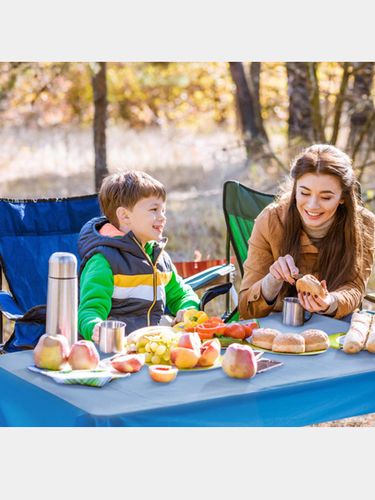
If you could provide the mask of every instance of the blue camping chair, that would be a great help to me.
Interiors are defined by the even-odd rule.
[[[58,251],[76,254],[79,266],[80,261],[77,245],[79,232],[86,221],[100,215],[100,211],[97,194],[84,196],[60,199],[18,200],[0,199],[0,312],[0,326],[1,330],[0,345],[3,341],[3,315],[10,320],[15,321],[14,331],[3,347],[4,351],[9,352],[34,348],[40,336],[45,332],[46,304],[48,277],[48,261],[51,254]],[[203,288],[232,273],[235,269],[233,264],[223,264],[208,271],[204,271],[185,280],[196,290]],[[228,292],[232,284],[228,282],[207,290],[201,299],[201,308],[214,297]],[[1,270],[4,274],[9,286],[9,291],[2,291]]]

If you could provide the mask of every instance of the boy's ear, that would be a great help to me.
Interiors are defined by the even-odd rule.
[[[118,207],[116,210],[116,214],[119,224],[120,224],[124,225],[128,223],[129,219],[129,215],[128,210],[124,207]]]

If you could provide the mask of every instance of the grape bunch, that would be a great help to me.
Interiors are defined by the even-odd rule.
[[[170,350],[177,346],[179,334],[171,335],[164,333],[157,333],[159,334],[149,335],[146,334],[139,338],[136,344],[137,353],[144,353],[146,363],[153,364],[163,364],[170,365]]]

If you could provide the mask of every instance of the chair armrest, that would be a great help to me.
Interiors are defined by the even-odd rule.
[[[211,285],[218,281],[222,281],[223,278],[235,272],[235,265],[231,264],[224,264],[212,267],[208,269],[189,277],[184,280],[184,282],[190,285],[194,290],[198,290]]]
[[[364,300],[366,300],[372,303],[375,303],[375,293],[373,294],[367,294],[364,298]]]
[[[0,291],[0,310],[3,315],[8,319],[14,321],[32,323],[45,323],[46,319],[46,305],[37,305],[24,312],[20,308],[17,304],[13,297],[9,292],[5,291]]]
[[[15,321],[20,320],[24,315],[24,311],[21,310],[10,293],[6,291],[0,291],[0,310],[5,317],[10,320]]]
[[[232,283],[228,283],[220,284],[208,289],[202,296],[201,300],[200,301],[200,310],[202,310],[203,311],[206,304],[218,296],[221,295],[227,294],[230,290],[232,286]]]

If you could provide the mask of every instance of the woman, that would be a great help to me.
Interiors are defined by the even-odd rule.
[[[306,310],[334,317],[341,318],[351,313],[361,305],[374,260],[374,242],[375,216],[361,205],[357,197],[357,183],[350,158],[336,147],[329,145],[312,145],[293,161],[290,173],[293,187],[274,203],[264,209],[256,220],[249,244],[248,257],[244,264],[244,274],[240,288],[239,309],[242,318],[261,317],[282,309],[282,299],[286,296],[297,295],[293,276],[300,274],[312,274],[319,279],[328,292],[325,298],[298,294],[299,301]]]

